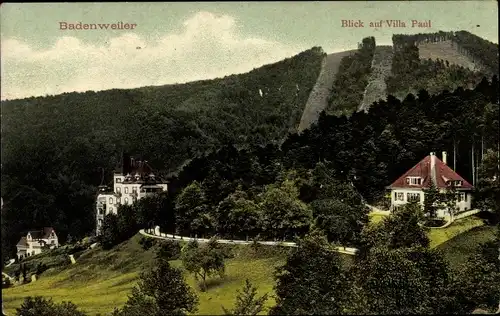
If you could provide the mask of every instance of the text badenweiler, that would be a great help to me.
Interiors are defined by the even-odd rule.
[[[114,23],[85,23],[79,22],[75,23],[67,22],[59,22],[59,29],[62,30],[133,30],[138,25],[135,23],[125,23],[121,21]]]

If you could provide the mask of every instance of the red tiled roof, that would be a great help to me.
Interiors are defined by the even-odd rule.
[[[428,188],[432,180],[431,167],[431,154],[423,159],[413,167],[391,184],[388,188]],[[451,180],[458,180],[462,181],[462,185],[455,188],[460,189],[473,189],[473,186],[454,171],[436,156],[434,155],[436,179],[436,186],[439,188],[447,188],[446,181]],[[423,179],[421,185],[411,185],[406,183],[406,177],[419,177]]]

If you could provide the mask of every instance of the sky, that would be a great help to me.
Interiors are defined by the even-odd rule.
[[[314,46],[320,46],[328,53],[358,48],[357,43],[367,36],[374,36],[378,45],[390,45],[392,34],[406,34],[465,30],[498,44],[498,10],[496,1],[419,1],[285,2],[220,2],[110,3],[2,3],[0,7],[1,81],[1,100],[59,94],[64,92],[114,89],[178,83],[221,77],[231,74],[247,72],[255,68],[290,57]],[[120,22],[137,25],[132,29],[97,29],[77,30],[61,29],[61,23],[111,24]],[[380,27],[370,27],[369,23],[382,20],[401,20],[407,27],[388,27],[385,23]],[[342,27],[342,20],[363,21],[364,27]],[[411,20],[431,21],[431,27],[412,27]]]

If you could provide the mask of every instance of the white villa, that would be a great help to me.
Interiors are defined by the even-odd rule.
[[[458,196],[456,202],[456,211],[459,212],[470,210],[471,208],[472,190],[475,188],[449,167],[446,163],[446,152],[442,152],[442,160],[436,157],[435,153],[432,152],[412,168],[395,181],[387,188],[391,190],[391,210],[412,201],[416,201],[423,204],[424,200],[424,190],[429,187],[432,182],[440,192],[444,192],[452,186],[456,189]],[[438,217],[444,217],[450,214],[444,209],[440,209],[436,212]]]
[[[118,207],[122,204],[131,204],[140,199],[150,194],[157,192],[166,191],[168,187],[167,181],[156,177],[152,169],[146,161],[135,160],[127,155],[123,155],[121,170],[114,172],[113,181],[113,187],[104,186],[100,186],[96,201],[96,235],[99,235],[105,215],[112,213],[117,214]]]
[[[21,237],[21,238],[17,244],[17,255],[18,259],[20,259],[31,256],[39,254],[43,251],[44,247],[47,246],[51,249],[59,247],[58,239],[57,235],[52,227],[45,227],[40,231],[29,231],[26,236]]]

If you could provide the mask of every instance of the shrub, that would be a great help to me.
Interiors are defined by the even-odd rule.
[[[43,297],[38,296],[36,297],[26,297],[21,307],[17,309],[17,315],[30,316],[50,316],[54,315],[61,316],[85,316],[86,314],[79,310],[76,305],[70,302],[63,302],[60,304],[55,304],[50,298],[46,299]]]
[[[156,253],[156,256],[158,259],[173,260],[179,259],[181,254],[181,249],[180,242],[176,240],[165,240],[160,243],[160,247],[158,249]]]
[[[11,282],[10,279],[2,276],[2,288],[7,288],[11,286]]]
[[[139,239],[139,244],[141,245],[143,249],[147,251],[148,250],[155,245],[157,241],[156,239],[143,236],[142,236],[140,240]]]
[[[41,274],[48,269],[46,265],[42,263],[39,262],[36,267],[36,275],[40,275]]]

